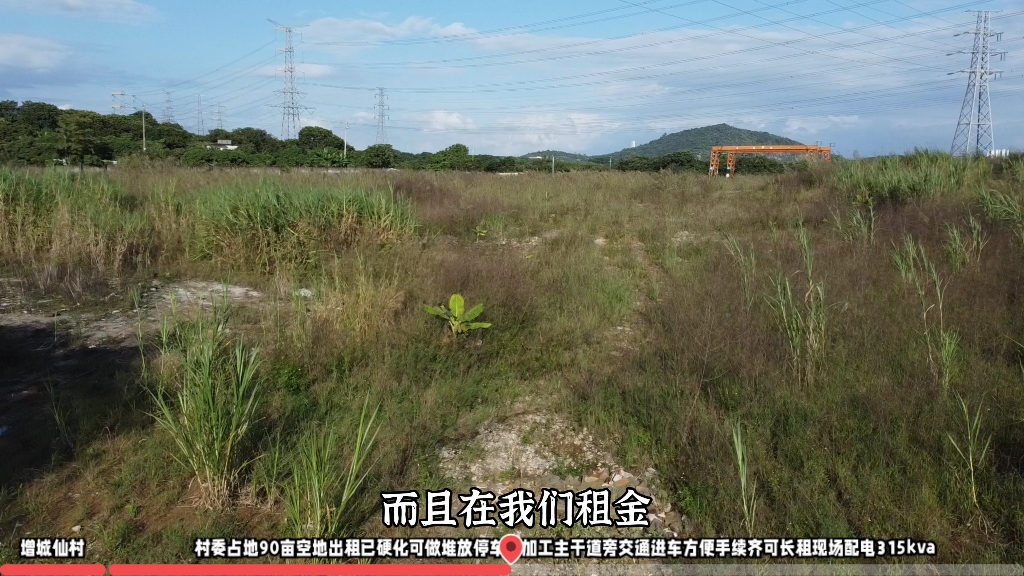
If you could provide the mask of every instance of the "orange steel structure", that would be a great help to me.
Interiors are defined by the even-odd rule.
[[[709,176],[714,176],[719,174],[720,154],[728,153],[727,160],[728,175],[735,175],[736,157],[741,154],[805,154],[812,158],[818,158],[825,162],[831,162],[831,148],[827,146],[777,145],[767,145],[763,146],[713,146],[710,159]]]

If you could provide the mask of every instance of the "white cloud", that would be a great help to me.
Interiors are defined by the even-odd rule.
[[[470,33],[474,32],[460,23],[453,23],[443,27],[432,20],[434,19],[417,16],[410,16],[397,25],[389,25],[381,21],[366,19],[321,18],[313,21],[302,32],[304,41],[313,43],[330,42],[354,42],[397,39],[414,35],[425,35],[438,37]]]
[[[23,69],[38,72],[43,72],[52,70],[64,63],[70,52],[67,48],[61,44],[45,38],[0,33],[0,66]]]
[[[333,72],[333,67],[329,65],[304,63],[296,65],[296,72],[307,78],[316,78],[330,76]]]
[[[136,23],[153,19],[158,16],[158,11],[153,7],[134,0],[0,0],[0,9],[5,9],[102,20],[117,22]]]
[[[318,117],[305,116],[300,119],[300,123],[302,127],[311,126],[325,128],[330,130],[332,126],[330,121],[326,119]]]
[[[451,112],[440,110],[434,110],[426,115],[427,128],[436,131],[448,130],[471,129],[475,127],[474,121],[456,112]]]
[[[815,133],[826,128],[837,126],[843,128],[847,128],[855,125],[861,122],[859,115],[851,115],[849,116],[800,117],[789,118],[786,122],[786,128],[792,132],[803,131]]]
[[[68,110],[72,109],[72,105],[70,104],[62,104],[58,106],[58,109],[63,110]]]

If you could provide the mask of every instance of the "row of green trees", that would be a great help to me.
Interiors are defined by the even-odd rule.
[[[464,144],[455,144],[439,152],[413,154],[399,151],[388,145],[374,145],[358,151],[328,129],[313,126],[302,128],[295,139],[280,140],[264,130],[248,127],[230,131],[217,129],[199,136],[172,122],[158,122],[148,112],[138,111],[128,115],[100,114],[92,111],[64,110],[49,103],[0,101],[0,165],[44,165],[101,166],[108,162],[141,158],[170,161],[190,166],[356,167],[499,172],[547,171],[552,169],[550,159],[530,159],[471,154]],[[554,169],[559,172],[614,169],[632,171],[706,171],[707,166],[691,152],[685,150],[654,158],[640,157],[624,158],[610,165],[607,158],[590,161],[555,161]],[[738,171],[745,173],[781,172],[785,169],[782,163],[763,157],[741,157]],[[222,149],[216,145],[218,140],[230,140],[236,149]]]

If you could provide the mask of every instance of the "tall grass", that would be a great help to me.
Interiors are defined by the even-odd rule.
[[[753,250],[745,251],[736,238],[730,235],[726,234],[724,240],[726,247],[730,254],[736,261],[740,268],[742,279],[742,286],[745,306],[749,309],[753,304],[753,282],[756,271],[756,265],[755,254]]]
[[[293,534],[309,537],[328,537],[338,535],[351,502],[362,486],[369,472],[366,468],[366,458],[372,450],[381,426],[375,424],[378,408],[368,415],[369,397],[363,405],[352,453],[347,468],[344,472],[338,464],[337,443],[337,433],[331,426],[320,426],[308,431],[300,442],[292,467],[291,480],[284,489],[287,519]]]
[[[83,270],[91,277],[118,277],[126,267],[135,265],[147,259],[143,239],[151,233],[145,217],[138,209],[137,199],[105,179],[76,176],[63,171],[29,172],[0,168],[0,260],[38,271],[52,283],[66,277],[72,267]]]
[[[904,235],[901,248],[893,244],[892,257],[902,278],[913,286],[919,298],[921,305],[922,330],[927,350],[927,356],[929,367],[943,394],[947,393],[956,371],[961,337],[956,331],[947,328],[945,322],[945,299],[948,282],[941,278],[934,263],[929,259],[923,246],[910,235]]]
[[[981,417],[982,407],[980,403],[972,418],[972,416],[966,402],[958,393],[957,397],[963,417],[964,429],[959,443],[951,434],[947,434],[947,438],[955,450],[965,468],[965,483],[969,491],[971,503],[976,507],[980,509],[978,498],[978,474],[985,465],[991,442],[991,436],[987,437],[982,444],[981,429]]]
[[[945,153],[937,153],[917,150],[912,154],[901,156],[885,156],[877,159],[835,163],[830,186],[851,200],[859,196],[874,198],[881,202],[902,202],[912,199],[938,195],[961,194],[964,189],[981,183],[991,172],[991,165],[985,158],[965,157],[953,157]]]
[[[256,421],[261,399],[261,382],[256,373],[259,365],[258,349],[247,349],[240,340],[235,342],[232,353],[226,353],[226,330],[223,307],[215,306],[210,318],[201,312],[198,320],[185,331],[179,332],[182,369],[174,380],[165,382],[152,393],[157,410],[153,417],[172,436],[178,450],[174,457],[195,475],[202,492],[201,502],[212,507],[219,507],[227,502],[243,471],[250,462],[244,455],[248,433]],[[176,398],[173,404],[168,398],[168,393]]]
[[[194,207],[195,231],[188,244],[188,251],[193,257],[203,259],[230,259],[245,255],[262,272],[269,272],[282,262],[303,266],[320,264],[320,250],[345,246],[362,233],[380,240],[392,240],[413,231],[416,227],[409,201],[393,192],[316,188],[298,191],[266,179],[253,187],[236,185],[216,188],[197,200]]]
[[[980,262],[982,250],[988,242],[988,238],[977,219],[972,214],[967,221],[967,234],[963,233],[959,227],[951,223],[945,225],[947,239],[944,245],[948,261],[955,272],[961,272],[970,264]]]
[[[413,232],[417,227],[409,200],[393,191],[322,184],[310,188],[291,182],[263,178],[217,181],[189,191],[176,186],[174,179],[145,183],[131,189],[117,180],[100,175],[79,175],[60,170],[36,171],[0,169],[0,262],[33,269],[44,287],[66,281],[78,270],[87,280],[116,278],[155,266],[208,262],[217,266],[219,271],[240,270],[271,273],[278,269],[307,271],[320,265],[324,255],[364,237],[390,243]]]
[[[742,425],[738,422],[733,422],[732,427],[733,446],[737,465],[741,490],[740,494],[746,529],[749,536],[754,537],[754,524],[757,507],[756,492],[756,482],[749,482],[749,465],[747,449],[742,437]]]
[[[800,302],[795,296],[788,276],[772,279],[776,294],[766,296],[766,300],[780,328],[786,336],[789,345],[792,369],[798,383],[809,383],[813,381],[824,356],[827,332],[826,322],[827,318],[824,283],[815,279],[813,255],[806,230],[801,223],[796,229],[795,234],[799,243],[807,277],[807,291]]]
[[[1013,227],[1020,242],[1024,245],[1024,204],[1009,194],[986,188],[983,188],[978,197],[978,203],[984,215],[992,221],[1006,223]]]
[[[836,230],[848,241],[857,240],[874,245],[877,226],[877,215],[875,209],[875,199],[870,196],[864,196],[858,195],[856,200],[850,208],[846,217],[830,208],[830,213]]]

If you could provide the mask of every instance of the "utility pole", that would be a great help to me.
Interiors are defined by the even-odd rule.
[[[553,154],[551,159],[552,161],[552,175],[556,174],[555,173],[555,157]]]
[[[123,89],[119,90],[119,91],[111,93],[112,98],[114,99],[114,104],[110,107],[116,112],[114,113],[123,114],[123,110],[125,109],[125,104],[124,99],[125,93]]]
[[[164,92],[165,94],[164,119],[165,118],[164,122],[171,123],[174,121],[173,116],[173,106],[170,94],[171,93],[165,90]]]
[[[385,93],[385,89],[381,87],[376,94],[377,102],[376,106],[377,112],[377,129],[376,144],[387,144],[387,134],[385,121],[388,119],[387,111],[390,109],[386,102],[387,97]]]
[[[343,160],[347,160],[347,151],[348,145],[347,134],[349,126],[348,122],[345,123],[343,146]]]
[[[956,155],[990,154],[994,146],[994,135],[989,92],[989,79],[1000,75],[1001,71],[990,69],[990,59],[993,54],[1005,59],[1006,52],[992,52],[990,48],[990,38],[995,37],[996,41],[1001,40],[1001,32],[992,32],[989,28],[992,11],[974,11],[977,15],[976,26],[973,32],[974,38],[970,68],[948,74],[967,73],[968,82],[957,127],[951,148],[951,154]],[[965,53],[967,51],[958,51],[946,55]],[[955,36],[965,35],[971,32],[963,32]]]
[[[217,130],[223,130],[223,105],[219,103],[215,105],[217,109],[216,116],[215,115],[216,120]]]
[[[201,95],[197,94],[197,134],[202,137],[205,133],[203,121],[202,106]]]
[[[277,51],[284,53],[284,66],[276,71],[284,73],[284,87],[278,91],[282,96],[282,118],[281,139],[286,140],[295,138],[301,126],[300,121],[300,110],[310,110],[310,108],[299,104],[300,97],[306,94],[298,91],[295,85],[294,47],[292,37],[295,27],[291,27],[269,20],[274,25],[276,30],[285,32],[285,47]]]
[[[145,154],[147,149],[146,144],[146,104],[134,95],[132,95],[133,100],[137,101],[142,104],[142,113],[141,117],[142,121],[142,149]],[[138,110],[137,106],[135,110]]]

